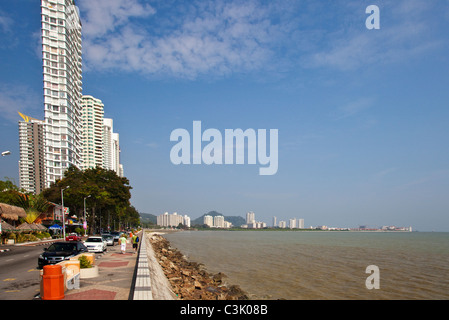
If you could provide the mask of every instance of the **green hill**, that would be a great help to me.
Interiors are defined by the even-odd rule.
[[[154,214],[143,213],[139,213],[140,215],[140,219],[142,224],[156,224],[157,222],[157,216],[153,215]]]

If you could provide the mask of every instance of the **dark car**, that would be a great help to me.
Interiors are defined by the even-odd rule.
[[[56,242],[51,245],[47,248],[45,248],[43,253],[39,256],[38,261],[38,268],[41,269],[46,265],[58,263],[62,261],[67,260],[79,254],[84,252],[88,252],[87,248],[82,242],[76,241],[72,241],[68,242]]]

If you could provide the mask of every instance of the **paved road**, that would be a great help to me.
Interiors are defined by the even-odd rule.
[[[37,263],[38,257],[48,245],[43,246],[2,246],[1,249],[7,248],[11,250],[4,252],[0,252],[0,300],[32,300],[36,294],[38,294],[40,290],[39,270],[37,268]]]

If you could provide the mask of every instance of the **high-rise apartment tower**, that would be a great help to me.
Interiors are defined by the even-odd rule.
[[[108,118],[104,118],[103,139],[103,150],[104,154],[103,161],[103,167],[106,169],[112,170],[116,172],[118,176],[123,177],[124,175],[123,171],[123,167],[120,162],[120,151],[119,134],[114,132],[113,123],[113,119]]]
[[[63,177],[64,172],[72,165],[82,169],[82,139],[81,108],[82,86],[82,57],[81,34],[81,23],[79,13],[74,0],[41,0],[41,7],[43,75],[44,96],[45,148],[46,182],[47,186]]]
[[[104,148],[103,141],[104,131],[103,133],[104,125],[104,106],[101,100],[89,95],[84,95],[82,98],[82,144],[83,148],[82,155],[83,169],[86,169],[98,167],[103,167],[104,161]]]

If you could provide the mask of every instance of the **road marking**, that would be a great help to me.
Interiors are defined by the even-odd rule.
[[[6,279],[2,280],[4,281],[14,281],[17,279],[15,278],[8,278]]]
[[[21,292],[19,291],[21,290],[8,290],[4,292],[8,293]]]
[[[31,269],[26,272],[40,271],[38,269]]]

